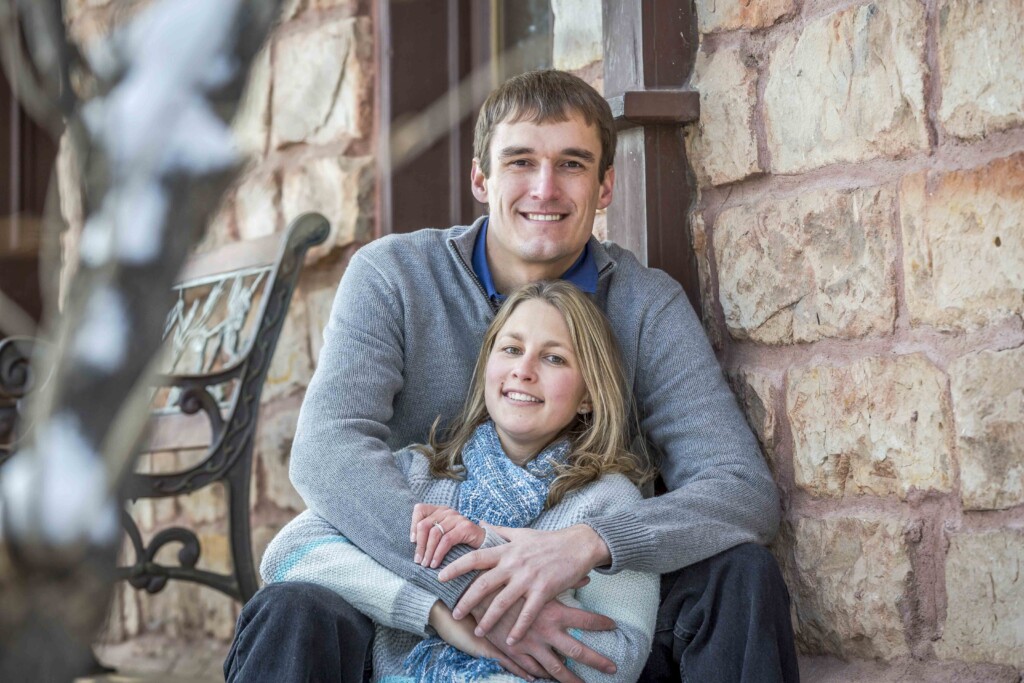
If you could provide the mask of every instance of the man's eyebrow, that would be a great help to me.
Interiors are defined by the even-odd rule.
[[[572,147],[561,150],[561,155],[580,159],[589,162],[594,162],[596,159],[595,155],[587,149]],[[510,146],[501,149],[499,153],[499,158],[506,158],[535,153],[534,148],[523,146],[514,147]]]
[[[567,148],[562,150],[562,155],[578,158],[586,161],[593,162],[596,158],[594,154],[588,150],[580,148]]]
[[[530,154],[534,152],[533,148],[527,147],[513,147],[509,146],[502,149],[499,153],[499,158],[503,158],[522,155],[526,154]]]

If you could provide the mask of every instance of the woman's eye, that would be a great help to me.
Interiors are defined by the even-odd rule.
[[[519,347],[511,346],[506,346],[501,349],[503,353],[511,355],[519,355],[520,351]]]
[[[566,361],[560,356],[552,355],[547,356],[547,360],[551,363],[555,365],[564,365]]]

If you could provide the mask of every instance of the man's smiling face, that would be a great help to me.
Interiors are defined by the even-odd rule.
[[[498,123],[490,142],[491,177],[485,177],[477,159],[473,164],[472,186],[475,197],[489,206],[487,245],[488,261],[500,291],[531,281],[557,278],[569,268],[581,253],[591,234],[596,210],[606,208],[611,201],[614,172],[610,167],[601,181],[598,176],[601,145],[597,127],[586,123],[577,113],[567,120],[538,123],[524,121]]]

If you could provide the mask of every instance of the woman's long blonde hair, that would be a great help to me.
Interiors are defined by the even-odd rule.
[[[462,451],[478,426],[489,419],[484,396],[485,368],[499,332],[519,305],[529,300],[541,300],[558,310],[565,321],[592,408],[586,415],[577,415],[562,433],[571,443],[567,464],[562,467],[550,488],[547,505],[554,506],[568,493],[609,473],[623,473],[638,484],[651,477],[649,464],[628,452],[629,424],[632,416],[620,354],[611,327],[602,312],[575,286],[565,281],[548,281],[528,284],[516,289],[505,301],[487,330],[476,362],[470,390],[463,409],[442,438],[438,434],[439,417],[434,423],[429,438],[429,447],[421,449],[430,461],[430,472],[434,477],[461,479],[463,471]]]

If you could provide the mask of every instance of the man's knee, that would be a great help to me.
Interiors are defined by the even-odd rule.
[[[788,598],[788,592],[778,562],[769,550],[763,546],[752,543],[746,543],[734,547],[719,554],[711,559],[713,573],[717,573],[727,582],[745,590],[749,593],[759,593],[766,591],[777,593]]]
[[[301,582],[282,582],[269,584],[258,591],[242,610],[241,620],[270,619],[279,624],[316,622],[323,619],[335,621],[340,617],[344,620],[359,619],[362,615],[335,592],[316,584]]]

